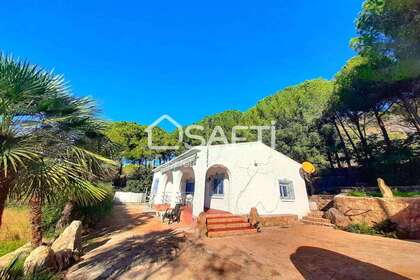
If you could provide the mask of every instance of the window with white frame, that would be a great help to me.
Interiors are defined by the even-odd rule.
[[[279,180],[279,184],[280,198],[283,200],[294,200],[295,198],[293,183],[292,181],[288,180]]]
[[[212,191],[212,195],[219,196],[223,196],[224,194],[224,174],[216,174],[213,179]]]

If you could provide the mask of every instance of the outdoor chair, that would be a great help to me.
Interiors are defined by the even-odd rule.
[[[165,219],[168,219],[168,224],[170,224],[174,222],[180,222],[181,210],[181,204],[176,204],[174,208],[170,208],[166,210],[164,214],[163,213],[162,221],[165,222]]]

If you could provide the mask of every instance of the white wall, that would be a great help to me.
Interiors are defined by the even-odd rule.
[[[299,173],[301,166],[300,164],[260,143],[243,143],[231,145],[219,145],[208,147],[200,147],[201,151],[197,155],[196,163],[193,167],[195,180],[195,191],[193,205],[193,215],[196,216],[203,211],[205,204],[209,203],[204,201],[208,194],[206,186],[207,179],[206,174],[209,168],[213,166],[222,165],[227,168],[230,177],[225,179],[225,193],[223,197],[211,198],[210,203],[210,208],[228,211],[234,214],[248,214],[252,207],[257,207],[259,214],[297,214],[300,218],[309,212],[309,207],[305,184]],[[292,181],[294,186],[295,201],[281,201],[278,183],[279,179],[287,179]],[[159,192],[178,192],[181,184],[182,172],[178,171],[172,172],[173,180],[171,184],[166,183],[164,178],[159,180]],[[166,177],[165,174],[155,175],[156,176]],[[166,191],[164,186],[166,184]]]
[[[139,203],[139,204],[145,201],[145,194],[143,193],[123,192],[115,192],[113,200],[117,203]]]

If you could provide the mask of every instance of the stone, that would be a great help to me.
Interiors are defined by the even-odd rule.
[[[205,212],[201,212],[197,218],[196,229],[196,236],[199,238],[205,237],[207,233],[206,215]]]
[[[394,198],[392,191],[389,186],[387,186],[384,180],[380,178],[377,178],[377,180],[378,186],[384,198]]]
[[[24,275],[32,274],[37,271],[41,271],[45,270],[56,271],[57,268],[55,260],[54,251],[46,245],[41,245],[32,251],[26,259],[23,267]]]
[[[337,209],[335,208],[331,208],[325,212],[325,217],[331,221],[331,223],[335,224],[336,226],[344,228],[345,227],[349,226],[351,223],[350,219]]]
[[[374,226],[388,219],[397,224],[400,231],[406,231],[410,239],[420,239],[420,198],[418,197],[409,198],[397,197],[393,199],[387,199],[380,197],[354,197],[348,196],[344,195],[337,195],[334,199],[334,207],[351,219],[352,223],[365,223],[370,226]]]
[[[82,244],[81,239],[82,225],[81,221],[73,221],[60,235],[52,244],[51,249],[56,253],[63,251],[68,251],[72,252],[75,257],[82,255]]]
[[[251,208],[249,216],[249,222],[251,225],[251,226],[255,227],[260,221],[260,217],[256,208],[254,207],[252,208]]]
[[[309,201],[309,207],[311,211],[316,211],[320,209],[318,209],[318,205],[317,203],[313,201]]]
[[[0,258],[0,267],[4,267],[8,265],[14,260],[17,258],[24,259],[29,256],[30,253],[33,249],[31,245],[31,243],[26,243],[26,244],[15,250],[1,257]]]

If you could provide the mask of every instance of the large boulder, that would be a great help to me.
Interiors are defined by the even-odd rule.
[[[82,246],[81,239],[82,225],[81,221],[73,221],[60,235],[53,243],[51,247],[55,254],[55,258],[58,269],[60,271],[67,268],[71,265],[79,260],[82,253]]]
[[[81,221],[73,221],[60,235],[52,244],[51,249],[56,253],[63,251],[68,251],[72,252],[76,256],[80,256],[82,253],[82,243],[81,241],[82,225]]]
[[[325,213],[325,217],[331,221],[331,223],[332,223],[339,227],[346,227],[351,224],[351,223],[350,219],[337,209],[335,208],[329,208]]]
[[[41,271],[46,270],[54,271],[57,269],[53,250],[47,246],[43,245],[33,250],[26,259],[24,263],[23,270],[25,275],[32,274],[37,271]]]
[[[378,186],[381,192],[383,197],[386,198],[394,198],[391,188],[387,185],[383,179],[379,178],[377,178],[377,180]]]

